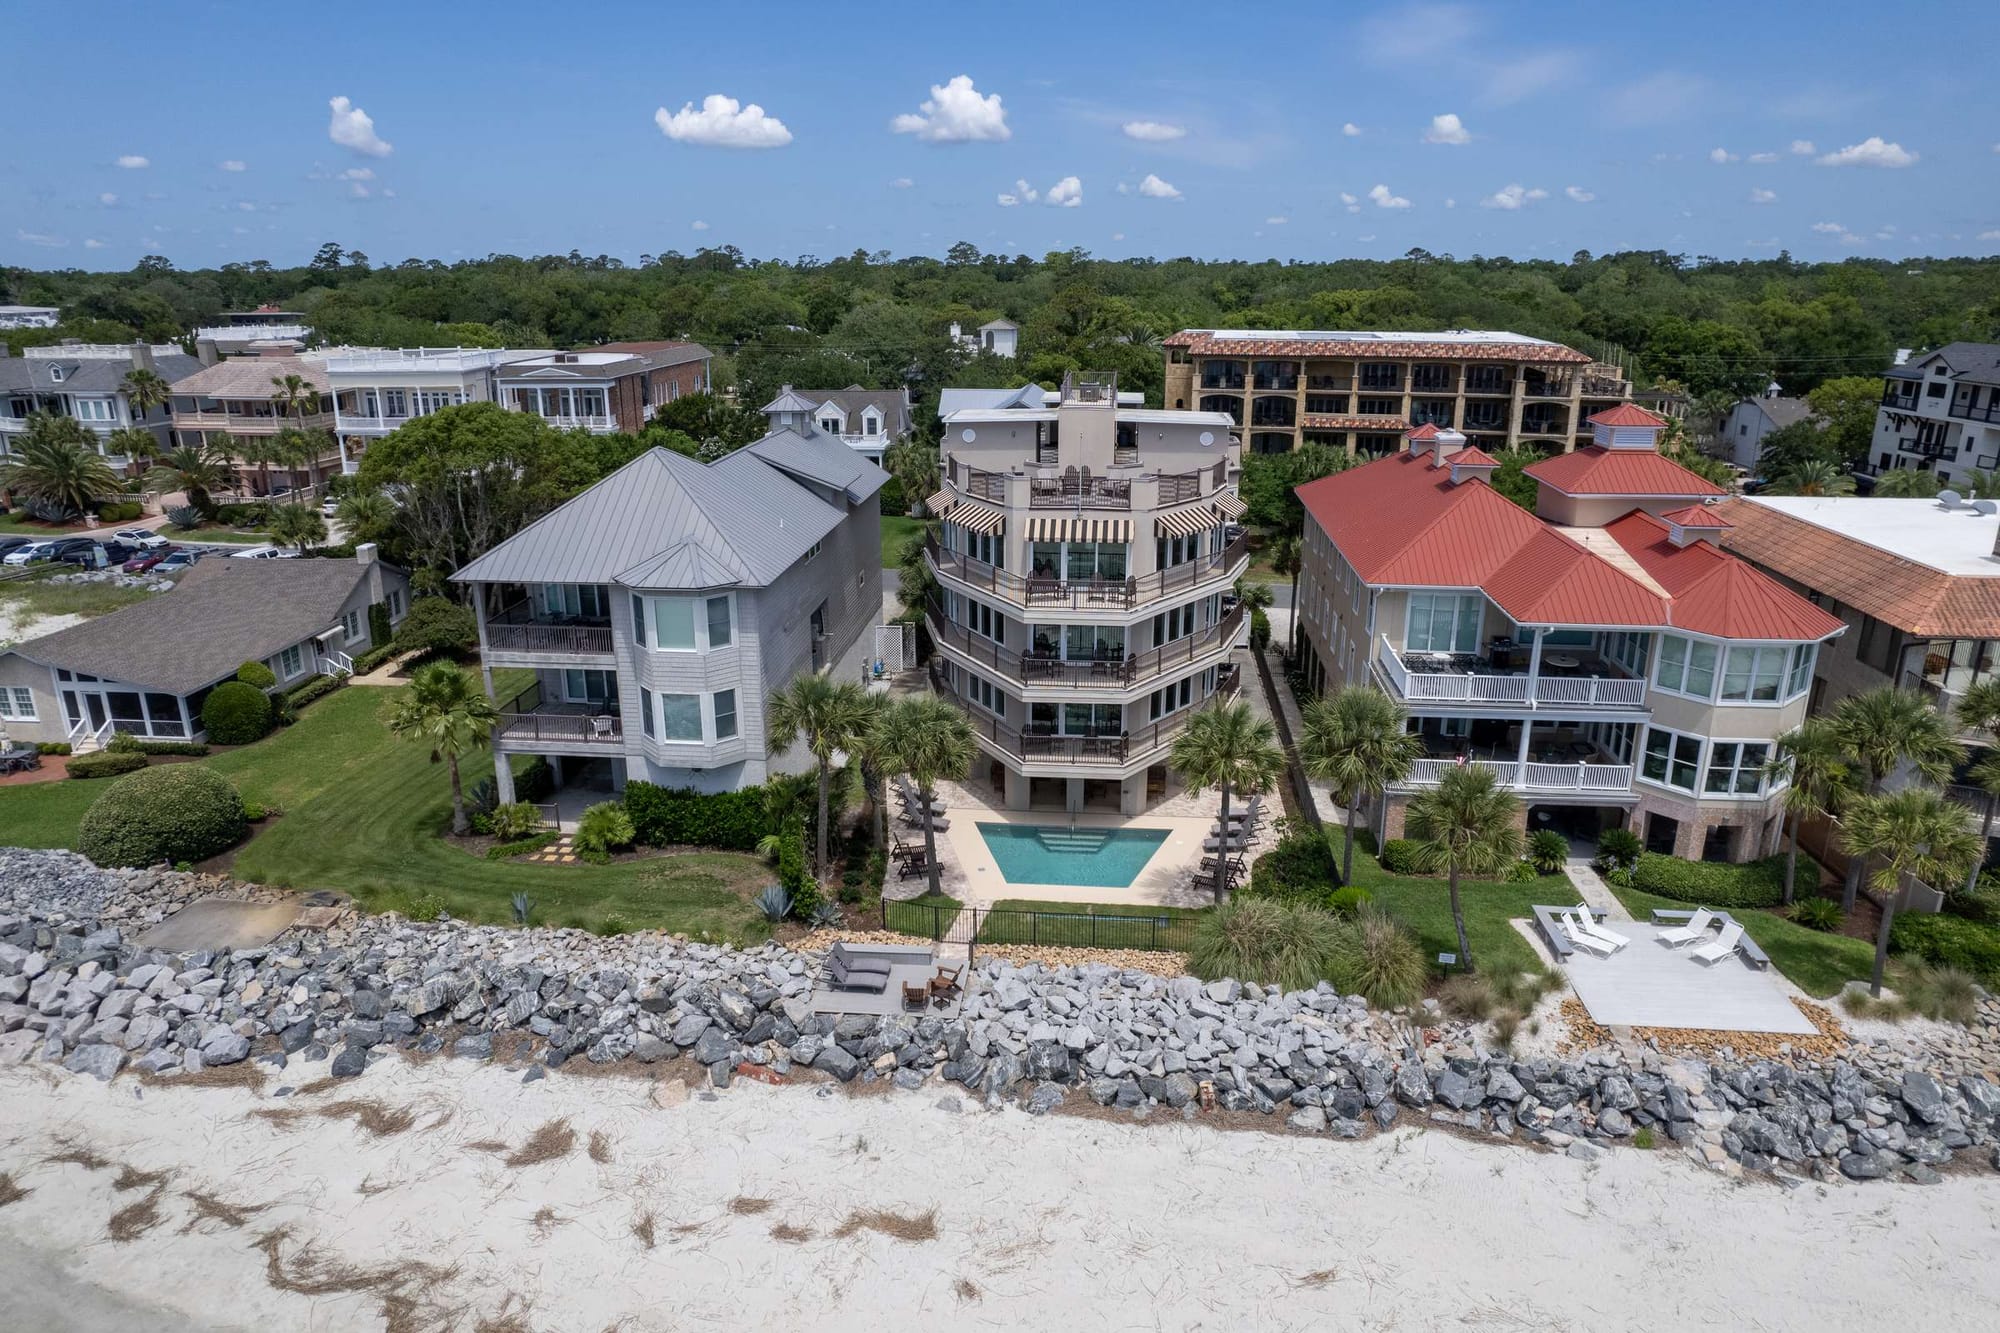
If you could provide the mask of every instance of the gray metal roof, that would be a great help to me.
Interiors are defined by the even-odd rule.
[[[217,556],[188,569],[173,591],[14,647],[13,651],[30,660],[173,694],[187,694],[229,676],[245,661],[261,660],[338,624],[341,608],[367,574],[368,566],[344,559],[243,560]]]
[[[615,584],[644,590],[769,585],[844,519],[846,511],[822,500],[751,445],[709,465],[656,447],[458,570],[453,579],[468,582]],[[780,441],[770,450],[792,463],[830,474],[834,449],[862,467],[870,467],[838,441],[821,439],[809,453]],[[864,477],[850,482],[822,481],[845,490],[867,485]]]
[[[93,394],[124,393],[126,375],[136,368],[130,360],[106,357],[8,357],[0,357],[0,391]],[[154,354],[154,371],[170,384],[203,369],[200,362],[190,355]],[[61,367],[62,380],[54,380],[51,367]]]
[[[886,483],[889,474],[840,441],[816,432],[808,436],[789,430],[779,430],[746,447],[747,451],[776,468],[843,492],[851,503],[859,503],[875,493]]]
[[[1955,379],[1978,383],[1993,384],[2000,383],[2000,344],[1960,341],[1947,344],[1920,360],[1927,361],[1934,358],[1943,360]]]
[[[774,410],[812,410],[825,403],[834,403],[845,416],[852,430],[867,408],[873,407],[882,415],[887,437],[896,438],[910,430],[911,412],[907,390],[869,390],[857,385],[849,385],[845,389],[828,391],[787,389],[792,399],[804,399],[804,406],[779,408],[776,403],[763,409],[768,413]]]
[[[1038,385],[1031,384],[1013,388],[946,388],[940,390],[938,411],[940,419],[946,419],[956,412],[963,410],[1040,409],[1047,405],[1048,392]]]
[[[1803,398],[1783,397],[1763,397],[1750,401],[1767,416],[1774,426],[1781,428],[1811,418],[1814,414],[1810,403]]]

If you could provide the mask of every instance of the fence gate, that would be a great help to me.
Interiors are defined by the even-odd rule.
[[[882,664],[884,671],[894,673],[914,668],[917,664],[915,629],[914,623],[876,625],[874,633],[874,659]]]

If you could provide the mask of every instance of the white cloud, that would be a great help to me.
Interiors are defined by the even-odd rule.
[[[1377,184],[1370,189],[1368,197],[1381,209],[1401,210],[1411,208],[1410,199],[1395,195],[1385,184]]]
[[[1529,188],[1516,184],[1510,184],[1480,201],[1480,207],[1508,211],[1522,210],[1528,203],[1548,198],[1547,191],[1539,188]]]
[[[24,243],[37,246],[53,248],[65,246],[67,242],[66,238],[49,234],[31,232],[24,230],[17,230],[17,239]]]
[[[1362,243],[1369,243],[1375,241],[1377,238],[1375,234],[1366,234],[1358,237],[1357,240]]]
[[[1731,153],[1726,148],[1718,147],[1711,150],[1708,156],[1709,161],[1716,164],[1727,164],[1739,160],[1738,155]]]
[[[104,192],[98,196],[100,204],[106,207],[111,207],[117,205],[119,196],[114,193],[108,192]]]
[[[1595,194],[1579,186],[1572,185],[1565,187],[1565,195],[1575,203],[1592,203],[1596,198]]]
[[[1861,166],[1891,168],[1907,167],[1919,160],[1919,154],[1906,150],[1898,143],[1885,141],[1879,136],[1872,136],[1860,142],[1816,158],[1818,166]]]
[[[1778,197],[1774,191],[1762,188],[1753,188],[1750,192],[1748,198],[1749,202],[1756,205],[1764,205],[1776,202]]]
[[[1445,209],[1456,209],[1456,199],[1452,197],[1447,197],[1444,202]]]
[[[1015,186],[1015,193],[1019,199],[1028,203],[1033,203],[1038,201],[1040,197],[1039,192],[1035,189],[1024,179],[1017,179]]]
[[[150,161],[146,156],[128,154],[119,156],[115,161],[116,166],[126,169],[143,169],[150,166]]]
[[[225,172],[238,173],[247,171],[247,165],[243,160],[229,159],[217,163],[218,169]]]
[[[368,156],[385,157],[392,153],[392,145],[377,136],[372,118],[343,95],[330,98],[331,117],[328,131],[330,140],[337,145]]]
[[[1266,217],[1265,224],[1274,226],[1287,224],[1289,220],[1287,216],[1279,215]]]
[[[1014,193],[1003,192],[996,195],[996,203],[1002,207],[1014,207],[1021,201]]]
[[[349,197],[356,199],[365,199],[372,196],[372,192],[369,186],[359,181],[350,181],[349,186]]]
[[[1811,230],[1817,233],[1838,235],[1845,233],[1846,229],[1841,223],[1830,221],[1824,221],[1811,224]]]
[[[83,243],[85,249],[95,250],[104,248],[106,244],[103,240],[96,238],[87,238]]]
[[[1341,132],[1344,137],[1360,137],[1363,132],[1359,126],[1352,122],[1347,122],[1342,125]]]
[[[1162,122],[1141,120],[1123,123],[1122,132],[1126,137],[1143,142],[1169,142],[1185,138],[1188,132],[1184,127]]]
[[[1754,164],[1768,165],[1780,161],[1780,155],[1774,152],[1757,152],[1749,155],[1747,161]]]
[[[237,210],[243,212],[253,212],[257,211],[257,206],[254,202],[246,201],[239,201],[236,205]]]
[[[703,146],[742,149],[764,149],[781,147],[790,143],[793,137],[783,122],[769,115],[757,103],[741,104],[737,99],[720,94],[708,94],[697,111],[692,103],[686,103],[679,112],[671,113],[663,106],[656,109],[654,121],[663,134],[672,140]]]
[[[370,181],[375,179],[376,174],[373,169],[365,167],[348,168],[339,173],[337,179],[353,181]]]
[[[1715,91],[1706,77],[1675,70],[1662,70],[1642,79],[1624,84],[1602,100],[1603,116],[1612,123],[1628,126],[1656,125],[1682,119],[1711,102]]]
[[[1436,144],[1461,145],[1469,143],[1471,136],[1456,113],[1446,113],[1433,116],[1429,129],[1423,136],[1423,142]]]
[[[1994,229],[1980,232],[1977,237],[1978,240],[1985,241],[2000,241],[2000,229]]]
[[[957,75],[943,85],[932,85],[930,98],[920,105],[919,113],[906,113],[896,116],[891,123],[892,132],[914,134],[924,141],[938,143],[986,141],[1005,141],[1011,137],[1000,95],[983,96],[977,90],[970,76]]]
[[[1077,207],[1082,203],[1082,185],[1078,176],[1070,175],[1063,178],[1050,188],[1045,199],[1050,206]]]
[[[1145,197],[1163,199],[1179,199],[1183,197],[1181,191],[1155,174],[1149,173],[1137,186],[1138,193]]]
[[[913,187],[914,182],[911,178],[905,177],[898,177],[889,182],[890,187],[896,189],[907,189]]]
[[[1361,211],[1357,196],[1343,191],[1339,196],[1348,213],[1357,213]]]
[[[1121,232],[1113,232],[1110,238],[1114,241],[1121,241],[1125,240],[1125,233]]]
[[[693,231],[704,231],[709,230],[709,225],[706,221],[700,220],[695,220],[690,224]]]
[[[1801,156],[1812,156],[1816,151],[1816,147],[1813,141],[1804,139],[1794,139],[1789,146],[1789,152],[1794,155]]]

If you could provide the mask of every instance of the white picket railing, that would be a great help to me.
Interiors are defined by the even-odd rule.
[[[1406,701],[1509,705],[1535,707],[1548,705],[1603,708],[1644,708],[1645,686],[1644,680],[1608,677],[1570,677],[1412,671],[1385,638],[1379,638],[1377,660],[1387,678]]]
[[[1538,791],[1587,791],[1624,792],[1630,789],[1635,774],[1632,765],[1580,763],[1543,763],[1471,759],[1463,765],[1491,771],[1501,785],[1512,789]],[[1457,759],[1427,759],[1417,761],[1404,786],[1435,786],[1451,771],[1462,766]]]
[[[115,732],[115,721],[109,720],[93,730],[85,717],[68,728],[67,737],[73,755],[82,755],[104,749]]]
[[[322,653],[323,661],[336,671],[349,675],[354,675],[354,662],[351,656],[341,651],[335,650],[330,650]]]

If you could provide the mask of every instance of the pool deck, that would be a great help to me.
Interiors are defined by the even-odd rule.
[[[1135,816],[1089,812],[1075,815],[1076,828],[1165,829],[1168,835],[1127,888],[1062,884],[1012,883],[1005,879],[977,825],[982,822],[1045,827],[1069,827],[1070,817],[1054,811],[1012,812],[979,805],[950,808],[951,828],[937,837],[948,846],[964,877],[966,901],[993,902],[1009,898],[1064,902],[1196,907],[1212,904],[1212,894],[1191,889],[1190,874],[1202,858],[1201,845],[1208,836],[1213,817]]]

